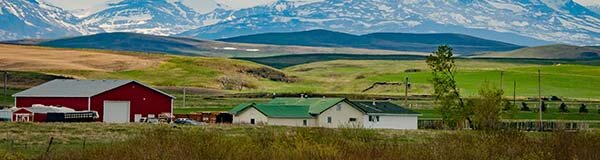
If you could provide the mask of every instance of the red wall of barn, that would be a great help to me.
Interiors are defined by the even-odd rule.
[[[47,118],[47,114],[43,113],[35,113],[33,119],[34,122],[45,122]]]
[[[99,121],[103,121],[103,111],[104,101],[130,101],[130,121],[134,121],[134,114],[142,114],[143,117],[147,117],[148,114],[153,114],[157,116],[162,113],[168,112],[169,114],[171,111],[171,97],[167,96],[156,91],[139,84],[133,82],[128,84],[127,84],[109,91],[102,93],[91,98],[91,108],[99,113]]]
[[[88,108],[88,98],[76,98],[78,97],[73,98],[51,97],[17,97],[15,106],[21,108],[26,107],[30,107],[34,104],[52,105],[55,106],[62,106],[74,109],[79,111],[80,110],[87,110]]]

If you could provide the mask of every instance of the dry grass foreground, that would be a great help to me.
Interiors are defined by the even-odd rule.
[[[130,55],[96,51],[60,49],[43,47],[12,45],[8,45],[0,44],[0,67],[2,70],[25,71],[36,71],[59,70],[75,70],[98,71],[108,72],[113,71],[121,71],[147,68],[159,64],[162,59],[142,56]]]
[[[417,130],[408,131],[396,130],[339,129],[288,127],[220,125],[212,125],[199,127],[189,126],[134,124],[99,124],[95,123],[67,124],[19,124],[12,123],[8,124],[0,124],[0,131],[11,137],[4,137],[0,133],[0,139],[15,139],[15,144],[32,143],[40,143],[39,152],[29,152],[33,148],[17,147],[7,151],[5,147],[0,147],[0,159],[38,158],[43,159],[154,159],[267,159],[463,159],[598,159],[600,154],[597,150],[600,145],[600,136],[599,131],[575,132],[534,133],[510,131],[451,131]],[[50,136],[55,138],[55,143],[47,154],[45,144]],[[88,147],[82,147],[82,138],[87,138]]]

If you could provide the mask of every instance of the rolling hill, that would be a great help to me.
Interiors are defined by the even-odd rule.
[[[458,34],[422,34],[400,33],[374,33],[363,35],[356,35],[344,33],[325,30],[311,30],[309,31],[278,33],[269,33],[250,35],[221,39],[218,41],[244,43],[283,45],[313,46],[320,47],[345,47],[374,49],[421,52],[429,52],[433,51],[440,45],[446,44],[452,46],[458,54],[468,55],[484,51],[507,51],[522,48],[522,46],[496,41],[484,39],[466,35]]]
[[[110,51],[61,49],[44,47],[15,45],[0,45],[0,69],[12,71],[23,71],[84,79],[128,79],[137,80],[151,85],[165,87],[184,86],[202,88],[228,93],[280,93],[284,94],[311,93],[395,95],[403,94],[403,87],[391,86],[382,86],[366,92],[361,91],[377,82],[397,82],[402,81],[409,76],[411,83],[410,95],[427,95],[432,93],[431,73],[423,59],[374,60],[355,60],[350,57],[346,60],[318,61],[287,67],[281,70],[248,61],[217,57],[182,56],[158,54],[143,54],[127,52],[116,52]],[[467,97],[476,95],[481,83],[488,80],[496,84],[500,78],[500,71],[504,71],[504,83],[508,84],[516,80],[518,84],[517,96],[537,96],[537,82],[536,78],[537,69],[541,68],[544,76],[543,87],[544,96],[554,95],[567,97],[580,98],[599,97],[600,84],[590,82],[600,81],[600,68],[596,65],[579,64],[561,60],[561,65],[553,65],[556,60],[536,60],[536,62],[525,62],[521,60],[505,60],[457,59],[457,79],[462,93]],[[290,58],[276,56],[273,61]],[[226,87],[231,85],[238,86],[241,90]],[[506,87],[508,93],[512,93],[511,87]],[[597,59],[593,64],[599,64]]]
[[[595,59],[600,58],[600,48],[594,47],[576,46],[557,44],[559,45],[550,45],[534,47],[525,48],[512,51],[504,52],[498,52],[486,53],[478,55],[472,56],[474,58],[520,58],[543,59]]]
[[[31,40],[9,41],[4,43],[18,44],[37,45],[50,47],[67,48],[73,48],[96,49],[120,51],[126,51],[150,53],[163,53],[179,55],[201,56],[222,57],[259,57],[294,54],[323,53],[369,54],[414,55],[425,55],[428,53],[409,52],[386,50],[376,50],[370,49],[348,48],[314,47],[253,44],[234,43],[186,38],[177,37],[161,36],[133,33],[123,33],[118,32],[114,33],[104,33],[92,35],[51,40]]]

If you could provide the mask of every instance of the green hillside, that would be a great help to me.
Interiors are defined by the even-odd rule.
[[[483,57],[506,58],[525,58],[548,59],[595,59],[600,58],[600,48],[594,47],[585,47],[579,46],[563,45],[560,44],[556,45],[552,45],[533,47],[525,48],[512,51],[502,52],[496,52],[481,54],[472,57]]]

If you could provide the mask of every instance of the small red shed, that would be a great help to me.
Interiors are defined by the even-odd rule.
[[[97,111],[99,116],[98,120],[103,122],[118,123],[132,122],[142,117],[154,117],[164,113],[172,114],[173,104],[174,97],[159,90],[148,86],[136,81],[130,80],[75,80],[57,79],[15,94],[15,106],[20,108],[29,107],[35,104],[69,107],[77,111]]]

